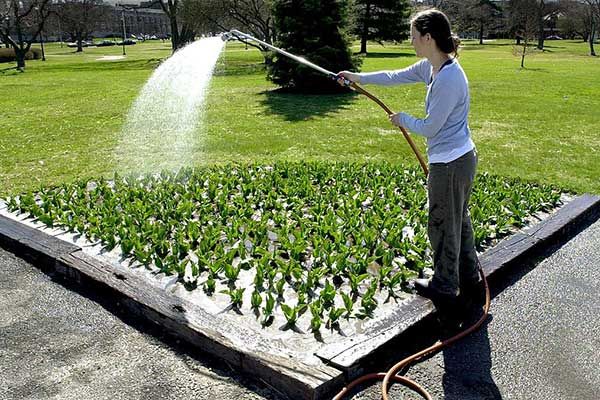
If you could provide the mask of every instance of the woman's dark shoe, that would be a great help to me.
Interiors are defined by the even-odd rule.
[[[464,308],[461,303],[459,296],[442,293],[430,286],[430,280],[426,279],[416,279],[413,284],[418,294],[431,300],[435,305],[437,312],[437,319],[439,326],[441,338],[447,338],[452,336],[461,331],[464,317]]]
[[[413,284],[414,284],[414,287],[418,294],[422,296],[432,300],[440,294],[438,292],[431,288],[430,284],[430,280],[426,279],[416,279]]]
[[[444,303],[448,303],[453,304],[458,300],[458,296],[444,293],[438,291],[438,290],[431,286],[431,281],[427,279],[416,279],[413,283],[415,289],[418,294],[431,300],[435,303],[436,301]]]

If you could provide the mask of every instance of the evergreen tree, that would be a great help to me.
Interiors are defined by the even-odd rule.
[[[296,55],[303,57],[313,63],[335,73],[341,70],[356,70],[360,65],[360,60],[352,55],[350,38],[347,31],[348,27],[348,20],[349,2],[342,0],[274,0],[273,5],[274,29],[276,33],[275,46]],[[309,92],[331,92],[340,91],[341,87],[330,77],[309,67],[275,52],[273,61],[268,67],[268,78],[278,85],[294,91]]]
[[[410,31],[409,17],[412,10],[408,0],[356,0],[355,5],[356,23],[355,30],[355,34],[359,36],[361,40],[361,44],[360,53],[367,53],[367,41],[401,41],[408,38]]]

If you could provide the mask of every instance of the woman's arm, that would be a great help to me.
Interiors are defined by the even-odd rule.
[[[391,85],[413,83],[424,82],[428,82],[430,75],[430,63],[426,60],[422,60],[404,69],[388,71],[380,71],[368,73],[354,73],[347,71],[341,71],[338,75],[356,83],[365,84]]]
[[[404,69],[388,71],[382,71],[367,73],[363,73],[359,74],[361,79],[360,82],[363,84],[367,84],[390,85],[415,83],[422,82],[428,82],[431,70],[430,63],[426,60],[422,60]]]
[[[463,95],[463,91],[460,86],[455,84],[455,82],[438,80],[434,84],[430,98],[428,113],[424,119],[419,119],[402,112],[389,116],[392,123],[396,125],[405,127],[412,132],[430,138],[436,136],[448,119],[450,115]]]

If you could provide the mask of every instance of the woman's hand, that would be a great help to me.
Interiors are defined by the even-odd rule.
[[[350,81],[351,83],[353,82],[360,83],[360,76],[356,73],[355,73],[348,71],[339,71],[337,75],[337,82],[342,86],[346,86],[346,82],[344,80]]]
[[[400,127],[402,126],[400,120],[401,122],[401,112],[397,113],[388,115],[390,122],[395,126]]]

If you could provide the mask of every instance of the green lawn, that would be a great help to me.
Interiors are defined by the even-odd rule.
[[[480,156],[480,169],[491,173],[556,184],[579,192],[600,193],[600,59],[587,56],[588,47],[584,42],[552,41],[544,53],[526,59],[526,69],[522,70],[509,42],[491,42],[483,46],[467,43],[462,52],[460,60],[470,79],[472,97],[471,126]],[[102,55],[121,55],[121,47],[87,48],[82,55],[54,44],[47,46],[47,61],[29,61],[24,75],[10,70],[0,73],[2,93],[0,100],[0,196],[51,184],[100,175],[110,176],[117,167],[114,156],[128,109],[160,60],[170,54],[169,43],[148,42],[128,47],[125,60],[98,61]],[[258,51],[229,43],[216,70],[199,133],[204,138],[195,155],[198,164],[247,161],[300,160],[380,160],[416,163],[408,146],[377,105],[364,97],[353,95],[325,96],[292,95],[273,92],[274,86],[265,80]],[[366,87],[395,110],[423,116],[424,85],[387,87]],[[401,68],[415,61],[414,52],[407,45],[382,47],[371,45],[362,71]],[[416,137],[418,143],[423,150],[423,140]]]

